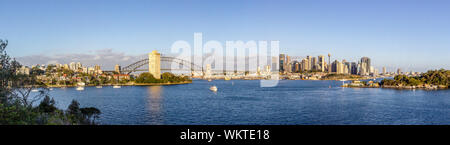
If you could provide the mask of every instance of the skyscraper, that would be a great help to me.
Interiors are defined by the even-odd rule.
[[[366,57],[362,57],[361,59],[361,63],[364,68],[362,68],[363,71],[361,75],[369,75],[371,66],[371,62],[370,58]]]
[[[387,74],[386,73],[386,68],[384,67],[383,66],[382,71],[383,75]]]
[[[114,68],[115,68],[115,72],[118,72],[116,73],[121,74],[121,66],[118,64],[116,64]]]
[[[318,60],[319,66],[320,68],[318,69],[322,72],[326,71],[325,70],[325,60],[323,55],[319,55],[321,56],[318,56]]]
[[[284,66],[286,62],[285,54],[279,54],[279,70],[280,72],[284,72],[285,70]]]
[[[319,70],[319,68],[317,68],[316,64],[318,64],[318,61],[316,57],[312,57],[311,68],[313,70]]]
[[[284,67],[286,71],[290,73],[291,71],[292,73],[292,65],[290,56],[286,55],[286,59],[285,66]]]
[[[311,56],[308,55],[306,58],[308,61],[308,63],[306,67],[306,70],[311,70],[312,68],[312,60]]]
[[[153,75],[156,79],[160,79],[161,78],[160,65],[161,65],[160,62],[160,53],[158,53],[155,49],[154,52],[153,50],[151,54],[150,52],[148,56],[149,58],[149,73]]]
[[[329,60],[328,67],[328,73],[331,73],[332,72],[331,63],[331,55],[332,54],[328,53]]]

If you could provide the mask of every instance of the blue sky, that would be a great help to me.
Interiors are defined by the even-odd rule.
[[[316,55],[332,53],[332,59],[356,61],[363,56],[371,57],[374,66],[379,68],[385,66],[392,71],[399,67],[405,70],[424,71],[428,69],[450,68],[450,10],[450,1],[425,0],[421,1],[407,0],[369,0],[365,1],[357,0],[352,1],[320,0],[260,0],[256,1],[244,0],[211,1],[201,0],[178,0],[145,1],[133,0],[129,1],[105,0],[60,0],[2,0],[0,12],[0,39],[9,39],[8,53],[15,57],[22,57],[34,55],[44,55],[48,56],[73,53],[93,53],[99,50],[108,49],[129,55],[141,55],[156,49],[165,52],[177,40],[193,41],[193,32],[202,32],[204,41],[215,40],[223,42],[230,40],[279,40],[282,52],[296,56]]]

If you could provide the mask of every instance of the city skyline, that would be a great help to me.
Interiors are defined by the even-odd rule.
[[[370,57],[373,63],[380,71],[383,66],[392,72],[399,68],[406,71],[411,70],[423,72],[431,69],[450,68],[445,62],[449,61],[450,44],[449,11],[446,7],[449,3],[445,1],[389,1],[367,2],[349,1],[337,2],[329,1],[323,2],[273,1],[221,2],[193,1],[179,1],[175,3],[162,3],[158,1],[130,3],[123,3],[119,1],[101,1],[91,2],[75,1],[62,3],[54,1],[25,2],[7,1],[1,3],[6,6],[0,10],[0,15],[9,22],[0,24],[0,38],[10,40],[8,53],[25,63],[40,61],[44,63],[59,61],[63,63],[67,61],[77,61],[77,56],[85,56],[100,63],[109,63],[108,55],[126,61],[145,54],[155,49],[166,54],[171,44],[177,40],[192,41],[192,33],[197,32],[203,32],[205,40],[217,40],[223,42],[227,40],[280,40],[280,52],[293,56],[317,56],[332,53],[332,61],[345,59],[349,61],[355,61],[364,56]],[[96,52],[109,49],[111,53],[96,54]],[[123,7],[130,10],[126,12],[116,11]],[[65,56],[74,56],[66,59]]]

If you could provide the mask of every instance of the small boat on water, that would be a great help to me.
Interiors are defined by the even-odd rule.
[[[213,79],[208,79],[208,82],[211,82],[212,80]]]
[[[218,90],[216,86],[211,86],[210,89],[211,91],[216,92],[218,91],[216,90]]]
[[[79,86],[75,89],[78,91],[83,91],[85,89],[83,88],[85,87]]]
[[[40,90],[36,89],[32,89],[31,92],[38,92]]]
[[[118,85],[114,85],[113,88],[120,88],[122,87]]]
[[[225,76],[224,80],[228,80],[226,81],[231,80],[231,77],[229,77]]]
[[[53,88],[49,88],[50,91],[54,89]]]
[[[102,86],[96,86],[96,88],[102,88]]]

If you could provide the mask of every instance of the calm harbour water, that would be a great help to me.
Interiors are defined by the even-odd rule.
[[[82,107],[94,106],[103,111],[100,120],[100,124],[124,124],[175,125],[179,124],[184,125],[196,124],[203,125],[215,124],[222,125],[247,124],[270,125],[286,125],[295,124],[302,125],[319,124],[329,125],[362,124],[450,124],[450,90],[431,91],[419,90],[402,90],[371,88],[341,88],[342,82],[338,81],[304,81],[284,80],[280,81],[277,87],[269,88],[261,88],[258,80],[234,80],[230,81],[216,80],[210,82],[203,80],[194,80],[193,84],[165,86],[124,86],[120,89],[114,89],[110,86],[99,89],[92,87],[86,87],[84,91],[77,91],[73,88],[56,88],[49,92],[56,100],[58,107],[66,109],[72,99],[78,100]],[[219,88],[216,94],[208,89],[211,85],[215,85]]]

